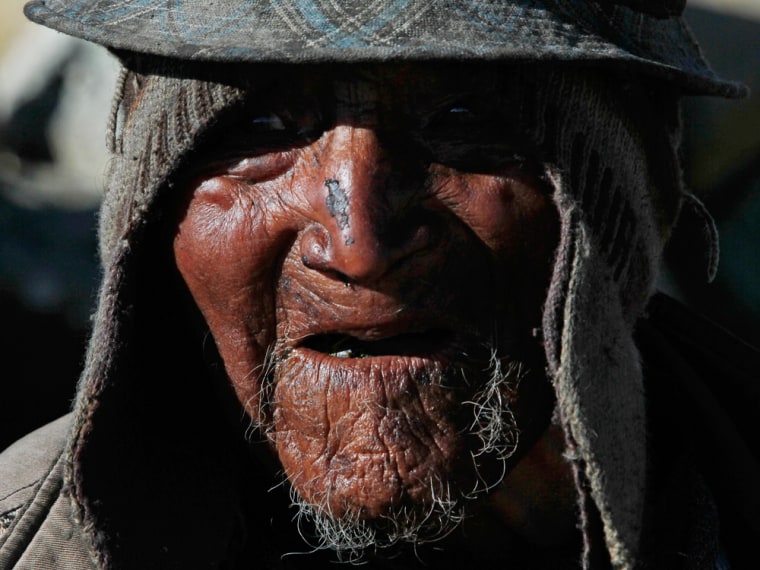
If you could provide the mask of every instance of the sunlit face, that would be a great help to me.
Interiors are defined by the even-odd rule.
[[[176,263],[215,340],[237,398],[271,446],[305,510],[314,516],[381,529],[423,521],[432,510],[456,510],[464,496],[497,482],[516,447],[528,445],[545,425],[550,405],[540,349],[532,331],[538,328],[558,235],[557,214],[527,140],[517,130],[508,97],[509,73],[495,68],[467,69],[453,66],[411,65],[279,70],[257,82],[261,87],[235,119],[221,124],[185,183],[187,198],[174,241]],[[420,532],[438,533],[422,524]]]

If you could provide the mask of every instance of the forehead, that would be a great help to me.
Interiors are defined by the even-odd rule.
[[[490,64],[432,62],[425,63],[352,64],[309,66],[273,66],[263,68],[256,72],[251,84],[253,94],[285,102],[302,98],[319,98],[332,101],[335,105],[362,105],[371,104],[409,110],[442,100],[479,94],[481,98],[507,96],[508,90],[503,89],[510,70],[502,65]]]

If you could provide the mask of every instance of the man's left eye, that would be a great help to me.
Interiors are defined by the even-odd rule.
[[[478,123],[480,119],[479,114],[468,105],[459,103],[456,103],[437,112],[427,120],[423,126],[423,130],[433,135],[437,133],[442,134],[471,125]]]
[[[489,173],[502,171],[506,167],[523,161],[526,142],[516,140],[512,128],[493,110],[484,105],[455,102],[438,111],[425,122],[416,134],[415,138],[420,146],[426,151],[431,161],[450,166],[464,171]]]
[[[446,115],[458,119],[463,119],[470,120],[475,119],[475,113],[469,108],[465,106],[454,106],[449,109]]]

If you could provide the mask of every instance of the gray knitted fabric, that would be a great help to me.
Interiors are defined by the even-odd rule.
[[[590,71],[531,70],[523,67],[506,71],[515,75],[521,121],[545,154],[546,170],[554,188],[561,224],[561,238],[543,320],[546,355],[581,499],[582,526],[587,531],[591,502],[601,516],[606,544],[615,569],[635,567],[643,513],[646,459],[643,386],[637,351],[632,340],[632,329],[650,294],[666,230],[673,218],[680,191],[675,154],[677,131],[663,127],[657,159],[661,167],[657,177],[649,169],[654,157],[647,154],[641,119],[631,112],[640,93],[622,88],[619,81],[602,79]],[[245,89],[211,81],[178,78],[180,69],[158,65],[151,74],[124,73],[112,126],[113,159],[101,215],[101,253],[105,274],[76,409],[75,425],[68,456],[67,484],[99,563],[106,568],[113,564],[98,512],[97,498],[88,496],[83,460],[99,427],[98,409],[111,391],[143,392],[145,383],[161,379],[124,377],[124,359],[141,357],[128,352],[141,332],[130,323],[140,301],[126,284],[130,269],[147,248],[168,247],[168,244],[144,243],[140,236],[152,224],[161,224],[161,201],[170,196],[179,165],[221,113],[245,97]],[[655,207],[653,201],[667,201],[670,195],[671,208]],[[587,539],[584,559],[588,565],[590,543]]]
[[[664,239],[660,230],[652,196],[658,194],[638,127],[621,110],[609,85],[587,81],[568,87],[574,77],[563,77],[565,84],[546,94],[565,108],[558,112],[559,123],[547,132],[556,137],[556,198],[562,223],[561,240],[544,317],[544,330],[548,363],[556,393],[583,507],[587,492],[601,515],[606,543],[614,568],[634,568],[643,516],[646,469],[645,397],[637,350],[632,339],[633,327],[651,293]],[[582,525],[587,529],[589,513],[582,507]]]
[[[657,266],[668,230],[677,214],[681,186],[677,162],[678,126],[666,104],[657,116],[656,103],[642,104],[642,99],[654,96],[631,86],[579,70],[572,72],[553,71],[546,74],[525,95],[534,99],[523,110],[534,109],[532,118],[523,117],[535,126],[534,140],[546,152],[547,169],[555,190],[555,201],[560,215],[561,237],[544,313],[543,330],[548,367],[555,390],[580,497],[581,521],[586,539],[585,566],[590,558],[588,499],[600,513],[607,548],[614,568],[634,568],[643,516],[646,469],[645,397],[638,353],[632,338],[634,324],[642,312],[653,289]],[[656,114],[648,118],[659,126],[655,129],[645,126],[647,112]]]
[[[118,240],[134,231],[130,226],[144,222],[145,212],[155,197],[157,190],[207,127],[222,111],[241,99],[244,94],[243,90],[216,83],[167,77],[165,73],[178,67],[167,62],[164,66],[153,67],[151,75],[144,76],[122,70],[109,136],[112,155],[108,177],[109,181],[102,208],[100,226],[100,244],[103,267],[108,267],[121,248],[127,248],[129,244]],[[131,105],[133,109],[123,109],[123,105]]]
[[[104,275],[99,295],[99,302],[76,402],[73,436],[69,444],[66,479],[78,516],[93,547],[94,556],[103,568],[111,567],[111,558],[95,516],[91,513],[92,500],[82,488],[81,457],[86,453],[89,437],[97,427],[96,414],[101,402],[115,386],[128,382],[134,391],[145,395],[145,386],[131,378],[125,378],[119,363],[123,366],[127,346],[134,341],[134,332],[126,324],[133,300],[125,289],[125,267],[136,254],[135,238],[149,223],[156,210],[156,199],[160,188],[171,190],[171,184],[167,182],[182,159],[222,111],[242,98],[244,91],[216,83],[158,75],[139,75],[123,70],[114,106],[114,116],[109,137],[112,156],[108,177],[109,181],[100,212],[100,249]],[[159,65],[155,73],[172,73]]]

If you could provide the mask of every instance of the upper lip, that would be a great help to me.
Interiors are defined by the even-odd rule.
[[[377,341],[404,334],[422,334],[432,330],[453,329],[450,323],[439,317],[431,314],[427,311],[401,311],[388,317],[367,319],[356,316],[351,316],[338,320],[331,319],[331,322],[316,323],[297,332],[292,338],[299,339],[292,344],[298,346],[304,343],[307,338],[316,335],[340,334],[351,336],[361,341]]]

